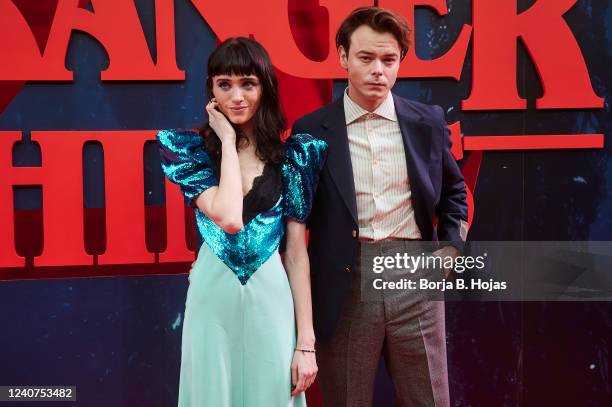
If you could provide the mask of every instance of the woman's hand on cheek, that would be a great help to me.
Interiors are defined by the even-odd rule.
[[[217,109],[218,107],[218,102],[213,98],[206,106],[206,110],[208,114],[209,118],[209,124],[218,136],[222,143],[228,143],[235,144],[236,134],[234,129],[229,121],[225,115]]]

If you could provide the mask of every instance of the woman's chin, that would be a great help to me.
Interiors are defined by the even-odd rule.
[[[237,116],[231,117],[230,115],[230,122],[235,125],[242,125],[246,123],[250,118],[245,116],[239,117],[241,116],[235,117]]]

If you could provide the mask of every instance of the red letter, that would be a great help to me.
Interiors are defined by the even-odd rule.
[[[94,13],[79,7],[79,0],[59,0],[43,59],[43,66],[36,77],[26,78],[33,80],[72,80],[72,73],[65,68],[65,58],[72,31],[77,30],[85,32],[96,38],[105,49],[109,58],[109,67],[102,72],[102,80],[184,80],[184,72],[178,70],[175,63],[174,46],[173,6],[171,0],[156,0],[157,13],[157,39],[159,43],[157,55],[157,66],[153,63],[133,1],[113,0],[98,1],[91,0]]]
[[[562,16],[575,4],[577,0],[538,0],[526,11],[520,14],[516,12],[516,0],[473,0],[473,21],[474,29],[472,91],[470,97],[461,103],[465,110],[508,109],[526,109],[526,101],[519,97],[516,84],[517,65],[516,61],[517,45],[517,36],[524,43],[538,71],[544,92],[543,97],[537,100],[537,109],[566,108],[602,108],[603,100],[594,93],[584,59],[572,33]]]
[[[184,71],[180,70],[176,64],[174,4],[174,0],[155,0],[156,32],[156,75],[158,79],[169,80],[184,80],[185,76]],[[111,80],[111,78],[103,76],[103,79]]]
[[[58,132],[32,132],[31,140],[39,143],[42,154],[42,167],[12,167],[12,145],[21,138],[19,132],[4,132],[0,138],[0,151],[2,155],[0,163],[0,204],[0,217],[6,220],[0,240],[0,267],[10,267],[24,264],[23,260],[19,261],[14,248],[14,230],[12,222],[14,218],[12,185],[43,185],[43,215],[44,247],[41,255],[35,258],[35,265],[40,266],[80,265],[93,264],[93,256],[87,254],[84,247],[83,226],[83,190],[82,167],[82,148],[86,138],[77,134]]]
[[[400,68],[398,76],[402,78],[449,77],[459,80],[467,51],[471,33],[471,26],[464,25],[454,45],[442,56],[432,60],[424,60],[418,59],[415,49],[414,34],[414,9],[418,6],[428,6],[436,10],[439,15],[443,16],[447,14],[446,0],[412,0],[408,1],[404,0],[382,0],[378,2],[380,7],[391,9],[405,17],[411,29],[410,44],[411,45],[406,58]],[[407,13],[403,11],[407,8]]]
[[[188,249],[185,233],[186,226],[185,221],[185,201],[178,186],[172,183],[166,177],[165,181],[167,232],[167,243],[166,250],[159,254],[159,263],[170,262],[177,262],[190,261],[194,259],[194,252]]]
[[[229,18],[227,3],[211,0],[191,0],[194,5],[218,37],[222,40],[232,36],[246,36],[253,35],[268,51],[276,68],[286,73],[297,77],[314,79],[345,78],[346,74],[339,65],[335,44],[335,32],[344,18],[355,8],[366,5],[371,5],[372,1],[356,0],[345,0],[341,1],[321,0],[321,7],[326,7],[329,14],[329,38],[330,42],[328,56],[324,61],[318,62],[307,58],[299,49],[294,40],[289,23],[288,0],[270,0],[263,5],[254,3],[248,0],[237,0],[232,3],[232,12]]]
[[[15,238],[14,221],[15,217],[13,193],[12,189],[15,169],[12,165],[12,152],[14,143],[21,140],[21,131],[5,131],[0,133],[0,173],[3,174],[0,178],[0,219],[2,219],[0,231],[0,267],[19,267],[25,265],[25,260],[18,255],[15,248]],[[15,171],[28,171],[28,169],[21,168]]]
[[[7,220],[0,229],[0,268],[25,266],[24,259],[17,255],[15,248],[14,212],[12,186],[17,185],[43,185],[43,214],[44,246],[41,255],[33,260],[36,266],[93,265],[93,256],[86,253],[84,241],[82,146],[88,141],[99,141],[104,147],[106,230],[106,251],[98,257],[98,264],[117,264],[152,263],[155,255],[146,249],[145,232],[143,167],[143,148],[146,141],[155,139],[155,131],[71,131],[34,131],[31,138],[41,146],[43,167],[12,167],[12,148],[14,143],[21,140],[21,132],[0,132],[0,194],[0,218]],[[175,262],[192,260],[195,254],[188,249],[185,231],[185,210],[184,199],[178,188],[166,181],[166,202],[168,235],[166,252],[160,254],[160,262]]]
[[[3,62],[0,65],[0,80],[5,81],[17,81],[28,80],[34,77],[39,73],[42,62],[41,54],[31,30],[23,16],[11,1],[0,1],[0,53]]]
[[[143,158],[144,143],[149,140],[155,140],[155,131],[107,131],[87,132],[89,139],[98,141],[103,145],[104,155],[105,184],[106,232],[106,249],[104,254],[98,256],[98,264],[153,263],[155,254],[148,252],[146,247],[145,228]]]

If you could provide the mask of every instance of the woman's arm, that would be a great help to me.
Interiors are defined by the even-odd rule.
[[[196,198],[195,202],[198,207],[205,215],[226,232],[232,234],[236,233],[242,229],[243,225],[242,219],[243,201],[241,173],[235,143],[225,142],[225,140],[222,144],[221,173],[218,187],[211,187],[205,191]]]
[[[242,216],[243,206],[243,198],[241,174],[236,146],[236,134],[226,117],[216,109],[216,103],[213,99],[206,107],[209,116],[209,123],[222,142],[220,178],[218,187],[211,187],[198,196],[194,202],[205,215],[226,232],[232,234],[236,233],[243,228]]]
[[[287,245],[284,260],[284,264],[292,291],[297,325],[297,349],[310,350],[314,351],[315,339],[312,320],[312,309],[310,279],[310,268],[306,245],[305,224],[291,220],[287,220]],[[291,367],[293,384],[296,386],[291,395],[295,395],[307,389],[315,379],[317,371],[316,359],[314,353],[297,350],[294,354],[293,362]]]

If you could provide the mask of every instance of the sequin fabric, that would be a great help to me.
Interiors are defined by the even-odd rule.
[[[218,181],[213,173],[211,160],[204,149],[202,136],[190,130],[162,130],[157,135],[162,169],[170,181],[179,185],[182,192],[189,200],[191,205],[195,210],[196,222],[202,238],[220,260],[232,270],[242,285],[246,284],[249,279],[255,272],[276,250],[285,231],[284,217],[304,222],[310,212],[319,174],[326,156],[327,144],[307,134],[292,135],[285,143],[285,158],[281,166],[281,173],[283,180],[283,193],[274,206],[268,210],[261,212],[246,224],[235,234],[226,233],[195,206],[193,199],[210,187],[218,185]]]
[[[281,168],[284,186],[283,195],[285,200],[284,215],[289,218],[302,222],[309,216],[320,171],[325,160],[327,149],[326,142],[315,138],[307,134],[296,134],[288,138],[285,144],[286,152]]]
[[[203,139],[199,134],[189,130],[161,130],[157,135],[161,164],[162,168],[168,179],[179,186],[182,192],[188,199],[191,206],[197,209],[193,199],[210,187],[218,185],[218,180],[213,176],[212,163],[208,155],[203,149]]]

